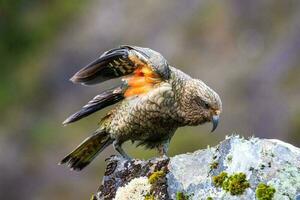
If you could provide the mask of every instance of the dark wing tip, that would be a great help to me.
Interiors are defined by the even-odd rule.
[[[82,118],[80,115],[80,111],[78,112],[77,112],[68,117],[68,118],[61,123],[65,126]]]
[[[70,121],[68,117],[67,119],[62,122],[62,125],[65,126],[70,123]]]
[[[123,90],[122,85],[109,90],[107,90],[98,95],[84,106],[78,111],[67,118],[62,124],[65,125],[72,123],[81,119],[108,106],[112,105],[124,99]]]
[[[99,69],[97,68],[99,65],[100,64],[95,61],[89,64],[88,65],[77,72],[69,79],[72,83],[76,84],[80,83],[82,84],[88,82],[89,82],[89,80],[94,78],[95,74],[96,73],[97,73]]]
[[[61,160],[58,164],[58,165],[62,165],[68,162],[69,159],[70,161],[70,155],[67,156]]]
[[[108,51],[104,53],[98,58],[74,74],[70,79],[71,82],[76,83],[81,83],[85,85],[91,85],[95,84],[100,83],[107,80],[120,77],[121,76],[126,75],[126,70],[122,71],[124,67],[130,66],[131,62],[128,57],[129,53],[127,48],[120,47],[120,48],[113,49]]]
[[[80,83],[80,82],[77,77],[76,75],[77,73],[74,75],[69,79],[71,82],[77,84],[75,83]]]

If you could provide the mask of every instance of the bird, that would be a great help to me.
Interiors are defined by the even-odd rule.
[[[180,70],[170,65],[166,59],[159,53],[149,48],[127,45],[123,45],[116,48],[112,49],[105,52],[95,60],[81,69],[70,79],[73,83],[77,83],[85,85],[93,85],[112,79],[121,78],[121,83],[113,87],[102,92],[96,96],[79,110],[64,121],[63,125],[70,124],[106,107],[114,104],[118,104],[112,109],[100,120],[99,127],[91,136],[87,138],[58,164],[65,164],[73,170],[80,171],[85,167],[102,151],[107,147],[112,144],[115,150],[125,158],[131,159],[122,148],[122,144],[127,141],[131,141],[137,145],[150,149],[156,148],[160,156],[167,156],[168,147],[171,139],[177,129],[184,126],[196,126],[211,121],[213,125],[212,132],[216,129],[219,121],[219,117],[222,110],[222,103],[218,94],[201,80],[193,78]]]

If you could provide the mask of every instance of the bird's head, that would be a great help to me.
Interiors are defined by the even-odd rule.
[[[186,82],[181,99],[181,105],[183,108],[181,112],[183,112],[184,118],[187,124],[193,126],[205,123],[206,122],[213,122],[213,127],[212,131],[214,131],[217,127],[219,120],[220,113],[222,112],[222,103],[220,98],[218,94],[203,82],[199,80],[195,79],[191,79]]]

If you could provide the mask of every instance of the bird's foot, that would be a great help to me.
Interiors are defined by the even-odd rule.
[[[158,152],[159,152],[160,157],[165,159],[168,158],[167,154],[169,143],[170,142],[164,142],[166,143],[159,144],[157,147]]]
[[[115,149],[124,159],[131,160],[131,159],[122,148],[120,144],[116,141],[115,142],[114,140],[113,145]]]

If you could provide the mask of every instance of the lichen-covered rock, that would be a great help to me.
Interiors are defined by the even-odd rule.
[[[138,160],[125,160],[119,157],[113,157],[109,159],[107,169],[101,185],[97,194],[95,195],[96,199],[121,199],[118,197],[123,197],[123,199],[175,199],[182,195],[189,200],[224,199],[262,199],[266,200],[271,199],[286,200],[299,198],[300,194],[300,149],[278,140],[252,138],[248,139],[244,139],[237,136],[232,136],[227,138],[217,146],[194,152],[175,156],[169,159],[165,158],[158,158],[146,161]],[[133,195],[128,198],[128,190]]]
[[[102,185],[99,188],[97,193],[94,197],[94,199],[103,199],[108,200],[113,199],[117,200],[134,199],[139,199],[142,194],[149,199],[154,196],[156,200],[157,199],[165,200],[170,199],[168,195],[167,188],[167,184],[166,175],[168,171],[167,165],[168,167],[169,158],[158,158],[151,160],[146,161],[131,159],[133,160],[127,160],[119,156],[113,156],[107,160],[108,162]],[[128,193],[129,190],[135,193],[130,196]],[[146,177],[148,180],[148,184],[146,184],[145,179]],[[143,188],[137,188],[138,185]]]
[[[127,200],[129,199],[134,200],[138,200],[143,199],[148,195],[150,194],[151,189],[151,185],[147,177],[138,177],[140,178],[135,178],[133,179],[123,187],[119,187],[117,191],[114,199],[117,200]]]

